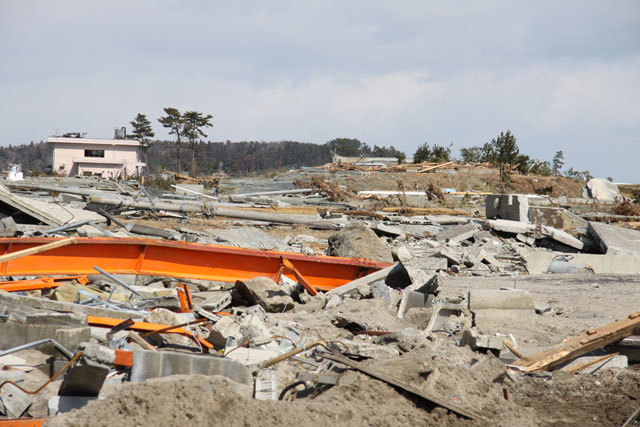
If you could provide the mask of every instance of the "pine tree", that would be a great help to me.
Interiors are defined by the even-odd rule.
[[[151,142],[148,138],[154,137],[155,135],[151,126],[151,122],[147,118],[145,114],[138,113],[134,120],[130,122],[133,129],[132,134],[140,143],[140,149],[144,158],[146,166],[146,171],[147,179],[149,176],[149,170],[148,157],[147,153],[150,146]]]
[[[177,108],[174,108],[169,107],[164,109],[166,116],[158,119],[163,127],[170,129],[169,134],[176,135],[176,146],[177,168],[177,172],[181,174],[181,159],[180,155],[181,141],[181,137],[183,134],[185,122],[182,115]]]

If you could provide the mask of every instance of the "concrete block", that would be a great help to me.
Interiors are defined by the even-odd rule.
[[[82,342],[90,341],[91,336],[91,329],[88,327],[64,327],[57,325],[36,325],[8,322],[0,325],[0,349],[6,349],[44,339],[53,338],[66,348],[73,352]],[[54,351],[53,344],[47,351]],[[48,347],[43,345],[41,351]]]
[[[485,309],[502,309],[507,310],[511,309],[520,310],[534,310],[534,304],[532,299],[528,292],[521,290],[471,290],[469,293],[469,309],[473,311]]]
[[[209,375],[222,375],[242,384],[252,385],[253,379],[251,372],[247,367],[236,361],[213,356],[205,356],[158,351],[141,351],[133,351],[133,366],[131,370],[131,382],[139,382],[149,378],[155,378],[178,374],[194,375],[198,374]]]
[[[85,406],[89,402],[93,400],[97,400],[99,397],[81,396],[53,396],[48,401],[48,415],[51,417],[60,414],[68,412],[74,409],[79,409]]]
[[[487,220],[487,224],[494,230],[516,234],[526,234],[535,230],[536,226],[535,225],[523,222],[508,220],[498,219],[496,220]]]
[[[213,312],[218,312],[230,305],[232,302],[232,297],[231,292],[221,292],[211,296],[205,299],[199,306],[208,311]]]
[[[614,255],[627,255],[640,256],[640,231],[629,229],[625,229],[611,225],[595,222],[589,222],[588,230],[591,235],[596,241],[604,253]]]
[[[466,224],[452,227],[444,230],[436,235],[436,240],[441,243],[448,242],[458,242],[469,239],[479,230],[478,226],[474,223],[471,222]]]
[[[501,219],[529,223],[529,197],[525,195],[507,194],[509,195],[497,194],[486,196],[486,206],[485,210],[487,219]]]
[[[473,312],[475,325],[480,327],[497,325],[509,323],[521,323],[530,322],[535,315],[535,309],[533,301],[527,291],[518,290],[473,290],[469,292],[469,309]]]

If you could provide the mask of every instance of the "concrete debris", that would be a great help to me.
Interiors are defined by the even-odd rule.
[[[591,199],[598,203],[613,203],[622,201],[622,197],[616,184],[607,180],[599,178],[593,178],[588,181],[582,191],[583,198]]]
[[[485,215],[487,219],[498,219],[509,220],[527,223],[529,222],[529,195],[524,195],[510,194],[508,195],[498,194],[486,195],[486,210]]]
[[[288,295],[271,279],[264,277],[258,277],[242,282],[240,281],[236,282],[236,286],[244,296],[248,297],[261,306],[265,311],[279,313],[292,309],[294,305],[292,298]]]
[[[328,244],[327,255],[343,257],[357,257],[384,262],[393,262],[391,251],[387,243],[376,235],[371,229],[361,224],[350,224],[337,233],[329,237]]]
[[[478,230],[478,226],[474,223],[471,222],[466,224],[452,227],[441,232],[436,236],[437,241],[442,243],[449,242],[460,242],[464,240],[470,239]]]
[[[24,248],[36,248],[56,237],[78,243],[3,262],[0,284],[0,379],[34,391],[60,370],[61,374],[37,393],[27,394],[11,383],[0,386],[0,417],[50,417],[51,425],[86,425],[103,418],[115,424],[134,425],[171,420],[175,423],[284,424],[352,423],[356,413],[364,425],[421,424],[554,424],[561,418],[571,424],[622,424],[618,412],[629,412],[638,395],[640,349],[637,287],[640,283],[640,235],[629,216],[615,226],[591,220],[620,221],[606,204],[622,200],[615,184],[592,179],[585,188],[588,199],[517,194],[464,193],[419,182],[396,183],[382,192],[361,187],[380,170],[334,164],[329,170],[303,168],[268,180],[216,178],[216,188],[180,174],[175,194],[123,182],[84,178],[28,179],[0,186],[0,232],[5,256]],[[320,173],[361,196],[338,202],[302,184]],[[560,397],[577,393],[606,407],[596,412]],[[85,266],[74,253],[87,242],[100,242]],[[445,170],[463,176],[470,166],[452,164]],[[422,164],[415,171],[440,169],[440,164]],[[548,393],[550,383],[556,390],[562,381],[562,393]],[[431,202],[424,194],[443,194]],[[615,378],[603,370],[615,368]]]
[[[621,228],[611,225],[593,222],[589,222],[589,231],[605,254],[616,255],[623,255],[640,256],[640,231]]]

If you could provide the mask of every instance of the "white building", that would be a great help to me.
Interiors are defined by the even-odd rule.
[[[76,137],[51,137],[47,140],[53,144],[53,160],[52,164],[54,172],[62,175],[71,176],[81,175],[88,176],[92,175],[115,179],[142,174],[146,165],[143,161],[139,149],[139,141],[131,139],[103,139]]]

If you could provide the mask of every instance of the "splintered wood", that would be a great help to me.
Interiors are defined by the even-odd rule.
[[[560,345],[547,350],[536,353],[526,357],[513,363],[513,365],[523,367],[526,372],[541,370],[547,370],[576,358],[597,349],[618,341],[634,333],[635,331],[640,330],[640,312],[635,312],[622,319],[597,329],[591,329],[580,335],[569,339]]]

